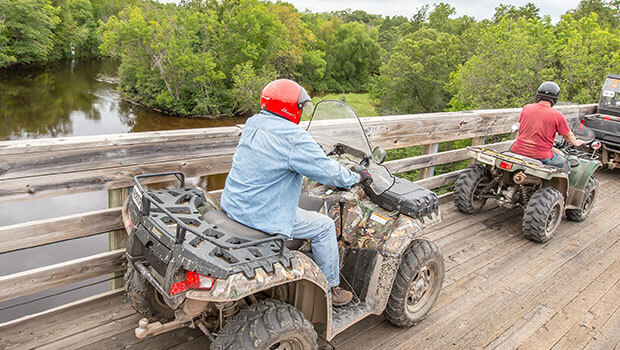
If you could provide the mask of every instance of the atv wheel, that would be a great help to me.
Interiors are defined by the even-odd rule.
[[[221,330],[209,349],[213,350],[234,349],[287,349],[294,350],[317,349],[317,334],[313,326],[305,317],[302,312],[291,305],[272,299],[266,299],[242,309],[239,313],[232,317]]]
[[[385,310],[383,314],[390,323],[399,327],[410,327],[421,321],[426,315],[438,297],[444,278],[444,263],[442,255],[439,249],[434,243],[422,239],[414,241],[404,254]]]
[[[535,192],[527,204],[523,218],[523,223],[522,227],[525,237],[534,241],[543,243],[549,241],[555,233],[561,221],[564,205],[564,199],[562,195],[557,189],[550,187],[544,187]]]
[[[465,169],[459,176],[456,182],[454,193],[454,201],[455,205],[460,212],[467,214],[473,214],[479,212],[486,202],[486,198],[478,198],[482,189],[488,184],[490,180],[488,170],[482,165],[476,164]]]
[[[131,302],[133,307],[138,313],[147,318],[152,322],[159,321],[163,323],[174,319],[174,311],[164,302],[162,297],[148,281],[130,265],[127,270],[124,277],[125,281],[125,290]]]
[[[582,209],[566,209],[566,215],[568,219],[573,221],[580,222],[584,221],[590,213],[594,205],[596,199],[597,191],[597,180],[593,177],[591,177],[588,182],[584,190],[585,194],[584,202],[582,208]]]

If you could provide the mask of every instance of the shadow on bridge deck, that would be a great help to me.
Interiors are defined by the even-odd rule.
[[[521,236],[520,212],[487,205],[483,213],[471,217],[456,212],[451,203],[443,206],[444,222],[425,236],[440,245],[446,260],[446,276],[443,289],[436,304],[426,319],[410,329],[401,329],[390,326],[381,316],[369,317],[337,337],[331,343],[339,349],[446,349],[485,348],[578,349],[585,348],[612,349],[620,343],[620,184],[618,172],[603,171],[598,174],[601,186],[597,203],[589,219],[582,223],[564,221],[558,234],[547,244],[532,243]],[[75,303],[73,307],[6,325],[0,328],[0,348],[13,349],[49,348],[58,349],[80,348],[89,349],[184,349],[207,348],[208,342],[199,330],[183,329],[142,341],[134,337],[133,330],[139,318],[119,290],[102,297]]]

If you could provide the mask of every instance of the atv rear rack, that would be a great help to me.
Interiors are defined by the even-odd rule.
[[[187,230],[194,235],[211,243],[220,248],[227,249],[240,249],[260,245],[264,243],[275,241],[279,242],[280,248],[278,256],[283,257],[285,247],[283,238],[277,236],[266,238],[253,240],[249,242],[241,243],[228,243],[219,241],[212,238],[189,227],[166,208],[152,197],[147,191],[145,191],[139,181],[141,179],[147,178],[169,176],[174,175],[180,182],[180,188],[185,187],[185,175],[181,172],[165,172],[159,173],[138,175],[134,177],[135,186],[134,191],[139,190],[143,215],[149,216],[152,204],[168,217],[176,223],[175,244],[182,244],[185,240]]]

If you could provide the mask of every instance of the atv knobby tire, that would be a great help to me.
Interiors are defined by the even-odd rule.
[[[473,214],[479,212],[486,202],[486,198],[476,199],[475,197],[483,186],[487,184],[490,180],[489,172],[485,166],[479,164],[475,164],[467,168],[459,175],[455,185],[454,196],[454,201],[455,205],[460,212],[467,214]]]
[[[291,305],[272,299],[267,299],[251,305],[243,309],[229,320],[221,330],[209,349],[214,350],[269,349],[282,348],[296,350],[317,349],[317,334],[313,326],[305,317],[302,312]]]
[[[175,319],[174,311],[166,305],[162,298],[152,285],[139,273],[130,265],[127,270],[124,276],[125,282],[125,290],[131,302],[133,307],[138,313],[147,318],[152,322],[158,321],[163,323]]]
[[[567,218],[572,221],[581,222],[587,218],[591,211],[594,205],[596,199],[597,193],[597,181],[594,177],[590,177],[586,186],[584,190],[585,196],[583,205],[581,209],[567,209],[566,214]]]
[[[530,240],[542,243],[549,241],[554,235],[561,221],[564,210],[564,199],[562,195],[557,189],[550,187],[544,187],[535,192],[529,201],[525,209],[522,227],[524,236]]]
[[[433,243],[422,239],[414,241],[404,254],[399,267],[386,308],[383,313],[387,320],[394,325],[400,327],[410,327],[420,322],[427,314],[438,297],[444,278],[444,260],[438,247]]]

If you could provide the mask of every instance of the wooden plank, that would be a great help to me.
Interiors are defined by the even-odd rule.
[[[617,308],[612,316],[608,320],[599,330],[597,336],[593,337],[583,349],[586,350],[596,349],[605,350],[610,349],[617,350],[620,345],[620,308]]]
[[[620,276],[620,260],[618,260],[604,271],[591,283],[585,288],[578,293],[572,295],[572,300],[564,306],[562,302],[557,302],[557,305],[562,306],[556,315],[546,322],[545,327],[537,330],[521,342],[523,348],[542,348],[549,349],[570,329],[572,325],[608,291],[614,286]],[[555,302],[557,297],[554,295],[552,301]],[[620,227],[618,230],[618,236],[620,239]]]
[[[189,177],[210,175],[226,173],[230,168],[232,159],[231,155],[199,158],[188,160],[179,160],[167,162],[127,166],[63,174],[32,177],[0,181],[0,203],[61,195],[65,194],[112,189],[132,186],[134,176],[139,174],[172,171],[183,171]],[[175,180],[174,176],[167,178],[160,178],[144,179],[143,183],[170,181]]]
[[[532,300],[532,290],[538,291],[560,284],[562,288],[566,288],[564,284],[572,274],[581,278],[573,280],[588,284],[597,274],[598,269],[605,269],[609,264],[602,265],[589,263],[590,257],[594,254],[597,247],[594,246],[579,254],[584,258],[564,260],[559,256],[556,265],[551,260],[548,265],[540,265],[540,271],[529,267],[525,273],[521,272],[522,278],[514,278],[507,284],[493,285],[494,291],[480,302],[473,302],[471,309],[467,310],[460,316],[442,328],[441,332],[437,332],[424,340],[439,348],[445,348],[449,345],[459,348],[482,348],[487,346],[488,342],[493,340],[507,328],[514,324],[529,308],[516,310],[512,308],[508,310],[502,308],[506,305],[515,305],[514,300]],[[569,260],[580,268],[566,270],[561,267]],[[602,237],[597,243],[603,245],[611,244]],[[485,339],[472,343],[468,342],[472,338],[481,338]],[[407,342],[407,346],[414,347],[417,341]],[[511,318],[510,322],[502,322],[507,317]],[[449,339],[442,336],[442,334],[450,334]],[[540,264],[546,262],[534,259]],[[590,266],[583,270],[584,265]],[[555,286],[552,291],[557,292]]]
[[[573,257],[562,264],[550,275],[534,269],[522,274],[511,284],[510,289],[519,284],[519,295],[515,298],[503,302],[498,309],[480,305],[476,309],[483,307],[495,316],[491,318],[487,316],[479,318],[480,322],[472,321],[469,328],[464,327],[459,329],[461,338],[456,342],[456,347],[484,347],[507,329],[526,311],[539,302],[544,302],[547,306],[556,310],[562,306],[564,302],[568,301],[583,288],[588,285],[610,266],[614,263],[614,254],[620,253],[620,242],[614,243],[614,233],[607,228],[605,235],[592,244],[584,248],[578,253],[578,257]],[[522,288],[519,283],[523,284],[526,288]],[[600,254],[600,252],[607,252],[607,254]]]
[[[97,303],[107,299],[122,296],[126,292],[122,289],[116,289],[118,290],[108,291],[59,306],[38,313],[27,315],[17,319],[2,323],[0,323],[0,331],[5,335],[9,333],[11,329],[22,329],[26,324],[30,324],[41,320],[47,318],[61,317],[66,318],[71,309],[82,307],[90,307],[93,303]],[[52,323],[58,323],[56,320]]]
[[[36,348],[41,350],[48,349],[52,350],[61,349],[74,349],[78,347],[89,345],[93,343],[116,335],[123,332],[127,329],[136,326],[141,316],[135,312],[122,318],[112,320],[104,323],[99,326],[85,329],[79,333],[75,333],[67,337],[58,340],[54,342],[39,346]]]
[[[598,335],[599,330],[610,318],[613,314],[620,306],[620,280],[618,280],[614,286],[591,308],[583,315],[581,319],[574,323],[572,327],[564,334],[560,340],[553,345],[553,350],[574,349],[581,349],[590,341]]]
[[[485,349],[490,349],[507,350],[517,348],[520,343],[535,332],[551,317],[556,314],[555,310],[539,304],[524,316],[499,337],[489,344]]]
[[[226,155],[232,157],[238,142],[238,137],[228,137],[226,138],[207,138],[188,141],[181,141],[162,143],[149,143],[124,146],[65,150],[54,152],[45,152],[9,155],[3,156],[3,164],[0,170],[0,180],[6,180],[48,175],[63,174],[104,169],[129,167],[156,163],[191,160],[196,158],[208,156],[212,157]]]
[[[458,149],[432,154],[418,156],[385,162],[385,164],[392,173],[399,173],[431,166],[450,163],[467,159],[470,157],[467,154],[467,149],[463,148],[464,149]],[[494,149],[499,152],[507,150],[512,142],[513,141],[507,141],[486,145],[489,147]]]
[[[0,227],[0,253],[38,246],[51,243],[98,234],[123,228],[121,220],[121,208],[113,208],[55,218],[36,221]]]
[[[63,285],[80,281],[110,273],[123,270],[126,264],[124,252],[124,248],[116,250],[52,265],[0,277],[0,301],[10,300],[17,297],[39,292]]]
[[[104,350],[111,349],[116,349],[120,347],[127,349],[138,350],[143,349],[147,350],[154,349],[169,349],[192,341],[196,339],[208,341],[206,337],[198,327],[194,329],[186,327],[155,336],[148,337],[145,339],[140,339],[135,336],[135,331],[136,323],[133,328],[124,331],[113,336],[110,336],[92,343],[83,346],[77,345],[77,350],[87,350],[100,349]],[[204,346],[197,346],[193,349],[208,349],[209,343]]]
[[[6,326],[1,327],[4,349],[31,349],[40,347],[106,324],[130,316],[139,317],[130,305],[123,302],[125,296],[123,290],[115,290],[77,301],[68,305],[57,308],[52,312],[46,312],[38,314],[33,317],[23,318]]]
[[[460,170],[451,172],[436,176],[426,179],[416,181],[415,183],[424,187],[428,189],[432,189],[456,182],[458,177],[464,170]]]
[[[109,250],[111,251],[119,249],[125,249],[128,237],[127,232],[123,226],[120,229],[108,232]],[[121,207],[129,195],[129,188],[125,187],[124,188],[116,189],[108,191],[108,205],[110,208]],[[124,281],[122,277],[124,271],[115,272],[110,275],[110,290],[114,290],[124,286]]]
[[[231,127],[217,127],[193,129],[185,129],[161,131],[115,134],[87,136],[77,136],[35,139],[4,141],[0,141],[0,155],[9,155],[13,154],[22,155],[31,153],[46,152],[53,152],[69,150],[118,146],[129,146],[139,144],[172,142],[179,141],[188,141],[210,138],[222,138],[240,136],[241,129],[235,125]]]
[[[432,144],[424,145],[423,150],[423,155],[433,155],[437,153],[439,144],[438,143],[434,143]],[[432,167],[427,167],[420,169],[419,176],[419,180],[425,179],[434,175],[434,166],[430,166]]]

